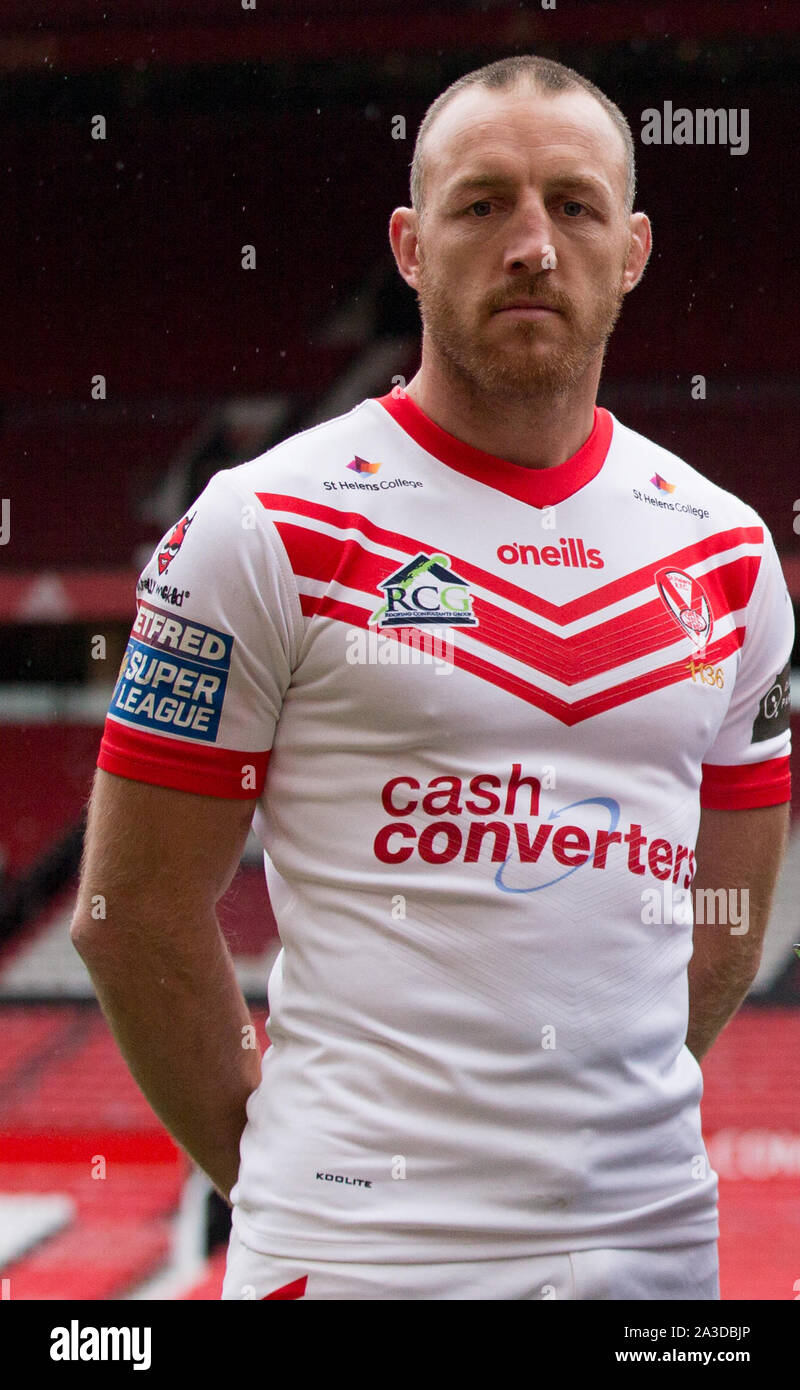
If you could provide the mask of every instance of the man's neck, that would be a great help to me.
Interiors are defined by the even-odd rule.
[[[424,351],[422,365],[405,390],[422,411],[440,427],[469,445],[520,466],[539,469],[557,466],[579,451],[592,432],[601,361],[591,368],[571,392],[555,396],[527,398],[516,403],[480,401],[433,361],[426,361]]]

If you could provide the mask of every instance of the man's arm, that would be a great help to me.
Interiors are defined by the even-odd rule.
[[[238,1173],[240,1137],[246,1121],[246,1100],[260,1082],[260,1050],[243,1046],[243,1028],[252,1022],[215,914],[215,905],[228,887],[239,863],[256,801],[225,799],[153,786],[97,770],[91,799],[79,892],[70,937],[86,965],[102,1007],[122,1053],[138,1085],[173,1136],[207,1174],[227,1200]]]
[[[696,854],[697,870],[692,887],[695,906],[694,952],[689,964],[689,1022],[686,1045],[699,1062],[742,1002],[758,970],[773,892],[786,846],[789,821],[788,803],[755,809],[726,811],[702,809]],[[721,899],[706,892],[701,906],[697,894],[703,890],[724,890],[728,923],[721,922]],[[741,916],[739,925],[730,921]]]

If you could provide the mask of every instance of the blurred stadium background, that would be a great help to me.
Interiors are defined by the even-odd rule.
[[[4,230],[0,282],[5,347],[0,357],[0,496],[10,500],[10,530],[0,556],[0,1258],[5,1299],[218,1298],[228,1212],[176,1149],[127,1074],[68,936],[85,809],[106,708],[133,615],[136,577],[153,547],[213,474],[414,374],[420,345],[415,301],[395,270],[386,239],[391,208],[408,200],[408,169],[417,125],[431,99],[461,72],[515,52],[535,51],[574,65],[619,101],[638,135],[647,106],[748,108],[751,148],[739,158],[720,147],[639,146],[639,204],[653,216],[656,251],[641,288],[628,301],[609,354],[600,400],[614,412],[756,506],[772,528],[796,608],[800,603],[800,511],[796,215],[796,98],[800,68],[800,8],[793,2],[622,0],[433,5],[429,0],[259,0],[251,8],[231,0],[0,0],[0,135]],[[761,970],[748,1002],[705,1063],[704,1129],[721,1179],[722,1297],[784,1300],[800,1291],[800,962],[790,948],[800,937],[800,835],[796,823]],[[265,981],[278,944],[254,841],[222,905],[221,918],[260,1027],[266,1014]],[[692,399],[691,378],[705,375],[707,399]],[[241,269],[242,246],[256,247],[256,269]],[[105,139],[91,138],[96,115],[106,118]],[[396,115],[406,118],[406,138],[392,138]],[[105,377],[105,399],[91,392],[97,375]]]

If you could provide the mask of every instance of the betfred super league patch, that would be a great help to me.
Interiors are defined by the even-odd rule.
[[[234,638],[230,635],[140,602],[136,618],[110,706],[110,713],[140,728],[214,742],[217,738],[229,671]]]

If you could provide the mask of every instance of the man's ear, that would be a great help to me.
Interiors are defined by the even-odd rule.
[[[630,244],[622,281],[623,292],[628,293],[637,285],[642,277],[650,256],[652,247],[652,231],[650,222],[645,213],[637,212],[630,215]]]
[[[415,209],[407,207],[399,207],[394,210],[391,216],[389,226],[389,240],[400,274],[409,286],[416,290],[419,288],[419,215]]]

